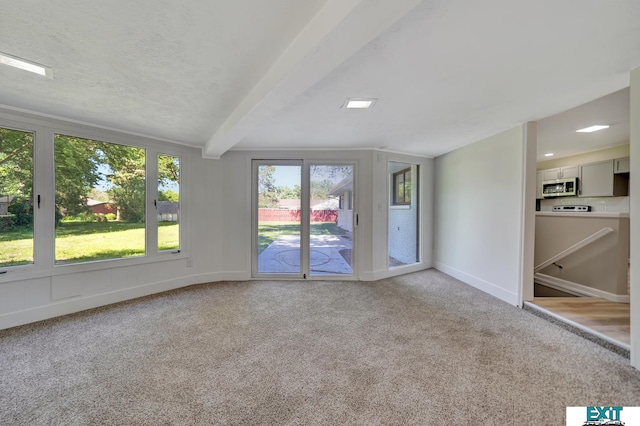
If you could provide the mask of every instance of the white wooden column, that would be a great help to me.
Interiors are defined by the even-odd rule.
[[[640,68],[631,71],[630,82],[630,156],[631,160],[630,179],[630,226],[631,290],[631,349],[630,353],[631,363],[636,369],[640,369]]]

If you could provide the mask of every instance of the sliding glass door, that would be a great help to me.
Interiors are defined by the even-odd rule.
[[[256,241],[257,269],[257,274],[275,274],[294,275],[298,276],[302,273],[301,264],[302,257],[301,244],[302,218],[300,213],[301,203],[301,164],[264,163],[255,165],[257,173],[257,191],[256,208],[257,226],[255,231],[257,235]]]
[[[309,271],[311,275],[352,275],[353,225],[353,196],[354,192],[353,179],[354,166],[346,164],[311,164],[309,170],[310,176],[309,243]]]
[[[306,278],[331,275],[353,276],[354,194],[354,164],[312,163],[300,160],[292,161],[257,161],[253,163],[254,192],[254,228],[253,233],[254,249],[252,273],[254,277],[281,277]]]

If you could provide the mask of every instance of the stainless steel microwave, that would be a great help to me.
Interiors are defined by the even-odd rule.
[[[574,196],[578,195],[578,178],[568,178],[564,179],[559,179],[547,181],[543,181],[542,188],[542,193],[544,198],[550,198],[564,196]]]

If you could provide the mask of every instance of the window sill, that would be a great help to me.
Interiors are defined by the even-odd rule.
[[[136,257],[101,260],[87,262],[55,265],[52,267],[39,267],[35,265],[24,265],[0,269],[0,272],[7,271],[0,276],[0,286],[4,283],[61,275],[88,272],[109,269],[115,269],[133,266],[186,259],[190,256],[183,251],[175,254],[169,251],[155,253],[153,256],[142,256]]]

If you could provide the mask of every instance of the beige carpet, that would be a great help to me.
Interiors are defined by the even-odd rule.
[[[628,366],[628,360],[520,309],[508,305],[436,271],[430,270],[372,283],[346,282],[231,282],[201,285],[0,332],[0,425],[13,425],[312,424],[497,424],[564,424],[565,407],[591,405],[640,405],[640,372]]]

